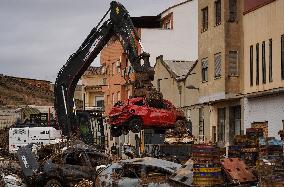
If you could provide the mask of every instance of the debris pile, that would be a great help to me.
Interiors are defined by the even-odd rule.
[[[211,186],[223,184],[224,182],[221,170],[220,156],[220,152],[219,148],[216,147],[211,145],[201,144],[197,144],[192,146],[192,160],[194,161],[193,168],[193,185],[200,186]]]
[[[97,178],[96,182],[96,186],[126,186],[124,187],[133,186],[174,186],[168,181],[168,177],[174,173],[182,165],[160,159],[153,158],[149,157],[145,157],[143,158],[139,158],[126,160],[122,160],[118,162],[112,164],[102,171]]]
[[[255,166],[258,158],[259,156],[259,139],[263,137],[263,133],[262,129],[258,128],[248,128],[246,131],[246,135],[236,135],[234,138],[234,144],[230,146],[229,145],[229,149],[228,153],[229,158],[240,158],[244,160],[247,165],[251,166]]]
[[[166,131],[165,136],[165,138],[164,142],[168,144],[192,144],[194,141],[194,137],[191,132],[188,122],[185,120],[178,120],[176,124],[175,123],[176,127],[174,129],[170,129]]]
[[[257,181],[257,179],[252,172],[242,160],[238,158],[230,158],[226,159],[222,159],[222,168],[224,172],[226,175],[226,179],[227,179],[229,184],[231,185],[246,184],[255,184]]]
[[[1,139],[0,144],[0,157],[5,157],[9,155],[9,151],[8,153],[9,147],[9,128],[3,128],[5,129],[0,129],[0,141]]]
[[[259,185],[262,186],[266,187],[271,186],[284,186],[284,161],[283,157],[281,158],[276,159],[272,160],[268,160],[264,159],[260,160],[256,168],[258,172],[259,181]]]
[[[79,183],[74,186],[75,187],[93,187],[93,183],[94,185],[93,181],[88,181],[90,180],[83,179],[83,180],[79,182]]]
[[[20,148],[17,155],[24,175],[27,180],[29,185],[34,186],[43,186],[46,182],[46,181],[53,185],[57,184],[63,181],[68,186],[73,186],[77,184],[79,187],[91,185],[90,182],[94,179],[97,174],[97,170],[98,170],[103,166],[107,165],[110,161],[108,156],[96,150],[96,149],[81,142],[72,142],[68,141],[62,143],[44,146],[32,152],[32,145],[30,144],[27,146]],[[60,178],[60,181],[54,180],[54,178]],[[80,182],[78,180],[86,179]]]
[[[186,186],[192,186],[193,184],[193,177],[194,177],[193,173],[193,169],[194,161],[190,159],[181,167],[171,176],[170,175],[170,180],[176,182],[178,184],[182,184]]]

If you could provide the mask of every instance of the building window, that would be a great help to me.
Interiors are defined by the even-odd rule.
[[[112,75],[114,75],[116,70],[116,64],[114,63],[112,63]]]
[[[115,104],[115,94],[113,92],[112,97],[112,106],[116,105]]]
[[[167,20],[164,25],[164,29],[171,29],[171,21],[169,20]]]
[[[107,83],[107,78],[103,78],[103,85],[106,85]]]
[[[98,107],[103,107],[104,105],[104,97],[102,96],[95,96],[95,106]]]
[[[241,106],[239,105],[237,106],[231,106],[229,109],[229,119],[230,123],[229,132],[230,137],[234,137],[236,135],[241,135]],[[234,140],[232,139],[230,139],[230,141]],[[230,142],[232,143],[234,142],[232,142]]]
[[[237,17],[237,0],[229,0],[229,21],[231,22],[235,22]]]
[[[216,2],[215,0],[215,25],[220,25],[221,23],[221,0],[217,0]]]
[[[273,73],[272,68],[273,67],[272,64],[272,39],[269,39],[269,82],[273,82],[273,78],[272,73]]]
[[[217,137],[216,126],[212,126],[212,142],[215,143],[217,142]]]
[[[201,66],[202,64],[202,80],[203,82],[207,82],[208,80],[208,58],[204,58],[206,59],[202,59]]]
[[[217,126],[218,134],[218,141],[220,142],[224,142],[225,140],[225,110],[226,112],[225,108],[218,108],[218,122]]]
[[[214,66],[215,64],[214,74],[215,78],[221,77],[221,53],[218,53],[214,55]]]
[[[120,101],[121,100],[121,96],[120,92],[117,92],[117,101]]]
[[[266,82],[266,62],[265,47],[265,41],[263,41],[262,44],[262,79],[264,85]]]
[[[121,71],[121,65],[119,59],[116,63],[116,71],[119,75]]]
[[[157,79],[157,89],[160,93],[160,83],[161,79]]]
[[[251,45],[250,48],[250,86],[253,86],[253,45]]]
[[[256,85],[259,85],[259,43],[257,43],[256,46]]]
[[[205,139],[204,138],[204,129],[205,131],[204,126],[204,113],[203,108],[199,108],[199,142],[202,143],[203,143]]]
[[[281,77],[283,81],[284,79],[284,35],[282,35],[281,38]]]
[[[106,104],[108,107],[110,100],[110,96],[108,94],[106,100]]]
[[[202,30],[203,32],[208,30],[208,7],[206,7],[202,9]]]
[[[229,73],[231,76],[235,76],[238,75],[238,52],[236,51],[229,51]]]

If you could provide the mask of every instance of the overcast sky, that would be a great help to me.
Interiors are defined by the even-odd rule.
[[[55,81],[58,70],[63,66],[70,55],[77,49],[93,27],[97,24],[109,7],[110,0],[0,0],[0,74]],[[129,12],[131,16],[157,15],[170,6],[184,0],[119,0]],[[99,57],[93,63],[93,65],[98,65]]]

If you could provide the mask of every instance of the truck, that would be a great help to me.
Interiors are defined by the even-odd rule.
[[[16,153],[20,147],[26,146],[26,145],[30,144],[45,145],[50,144],[54,144],[60,142],[62,139],[62,131],[58,130],[53,127],[16,127],[14,128],[10,128],[9,131],[9,153]]]

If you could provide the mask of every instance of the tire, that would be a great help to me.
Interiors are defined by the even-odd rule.
[[[46,183],[44,187],[63,187],[59,181],[55,179],[52,179],[50,180]]]
[[[121,136],[123,132],[122,133],[122,128],[117,126],[111,126],[110,132],[113,137],[117,137]]]
[[[140,132],[143,125],[143,121],[139,118],[134,118],[130,120],[129,125],[130,130],[134,133],[138,133]]]

